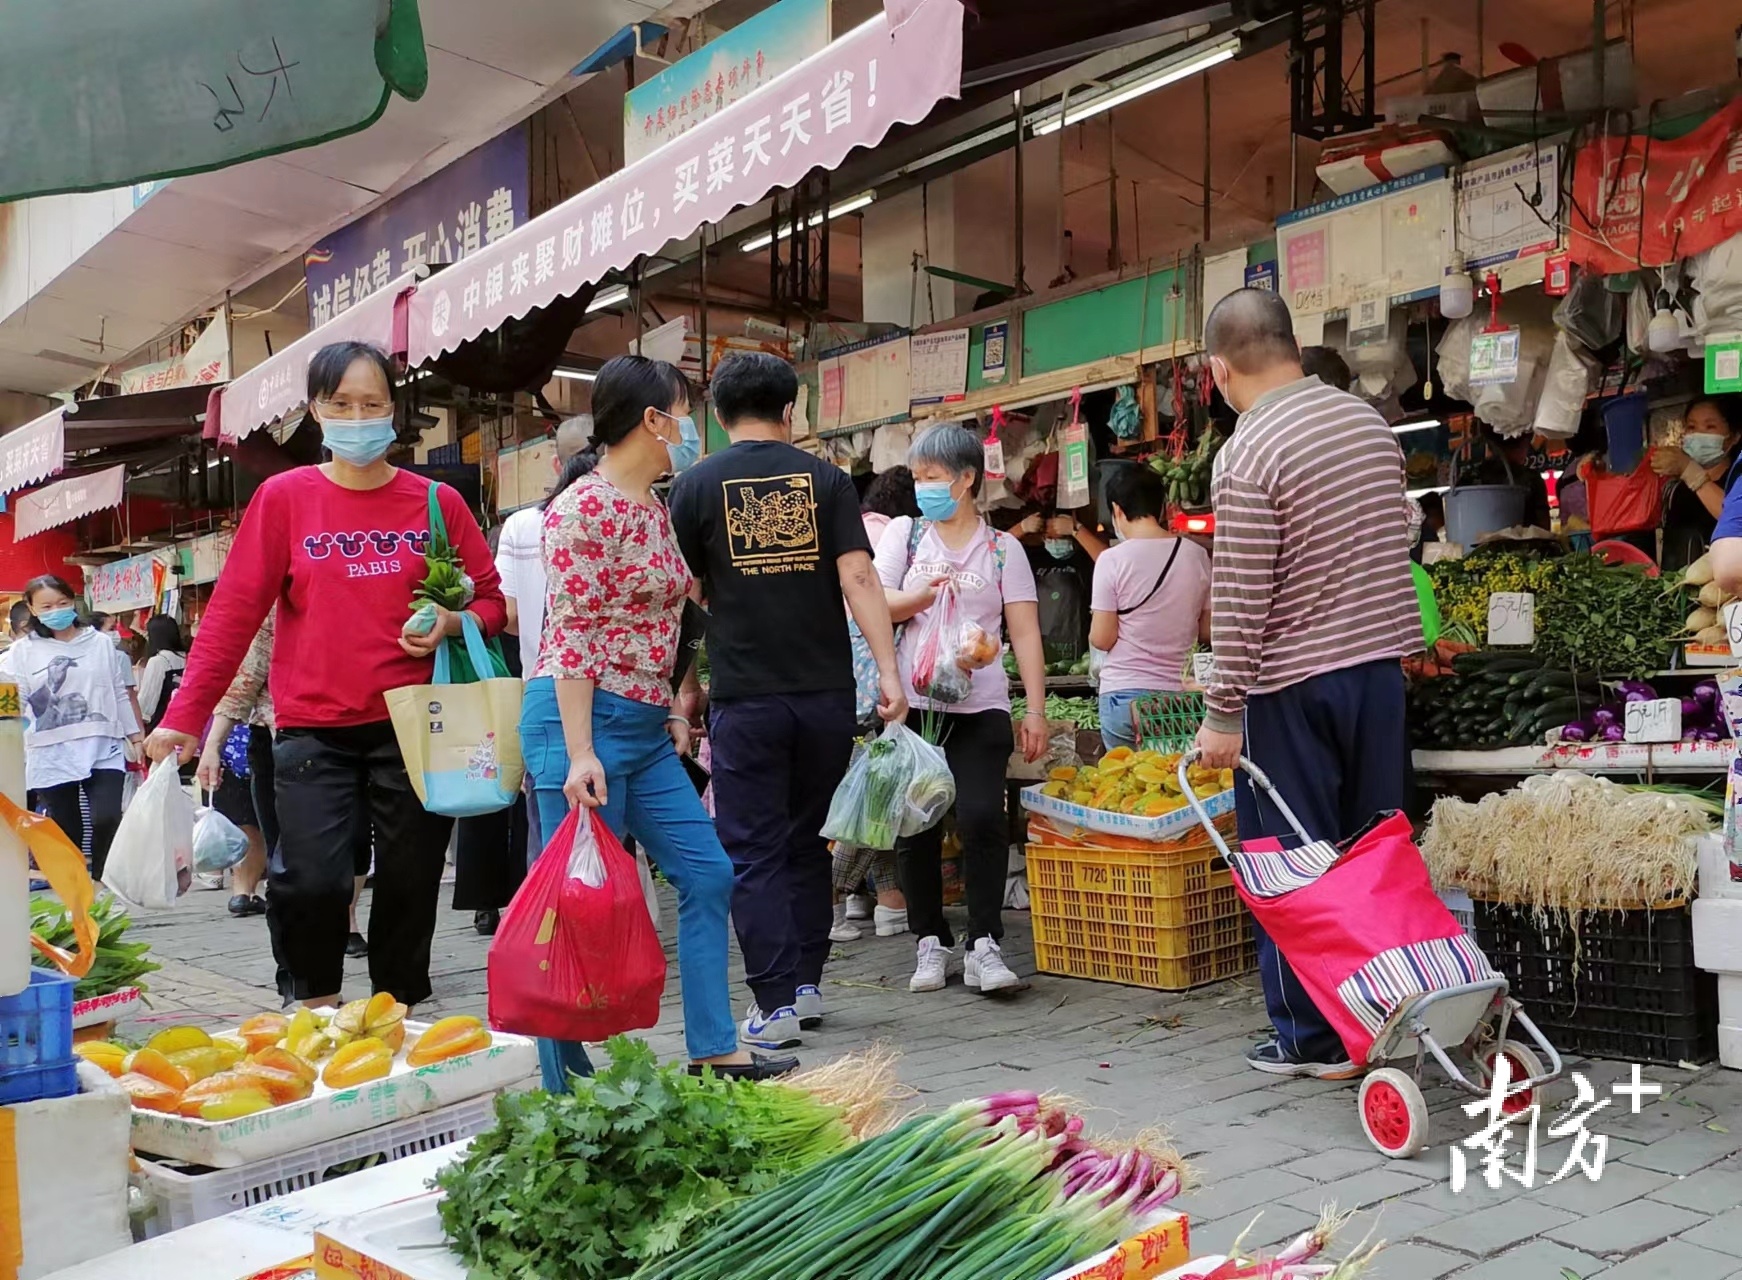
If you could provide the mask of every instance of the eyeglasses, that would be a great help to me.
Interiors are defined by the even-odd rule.
[[[373,400],[363,401],[338,401],[321,399],[314,402],[324,415],[335,418],[348,419],[368,419],[389,416],[394,408],[392,401]]]

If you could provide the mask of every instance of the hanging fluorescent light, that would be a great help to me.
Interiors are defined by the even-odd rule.
[[[585,309],[588,314],[615,306],[627,301],[630,295],[629,287],[620,285],[598,293]]]
[[[1431,486],[1407,490],[1405,495],[1410,498],[1419,498],[1426,495],[1448,492],[1450,486]]]
[[[552,378],[590,382],[597,379],[597,371],[557,368],[552,371]]]
[[[1428,420],[1394,424],[1391,428],[1392,432],[1400,435],[1440,427],[1444,424],[1438,419],[1430,419]]]
[[[831,220],[864,208],[871,204],[876,198],[875,191],[867,191],[831,207],[827,217]],[[742,243],[740,247],[742,252],[749,253],[770,247],[775,237],[772,232],[764,232]],[[814,214],[807,220],[807,227],[813,228],[822,224],[823,218],[821,214]],[[781,238],[785,238],[784,229]]]
[[[1128,102],[1148,93],[1192,76],[1235,57],[1240,47],[1239,39],[1232,39],[1196,53],[1187,59],[1148,71],[1124,83],[1111,85],[1106,92],[1081,102],[1069,101],[1055,114],[1032,127],[1033,136],[1044,136],[1060,129],[1067,123],[1075,123]]]

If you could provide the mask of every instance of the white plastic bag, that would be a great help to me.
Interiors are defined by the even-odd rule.
[[[246,856],[248,849],[248,838],[227,816],[210,807],[197,807],[195,811],[193,838],[193,859],[195,871],[202,874],[218,874],[234,866]]]
[[[645,850],[637,843],[635,854],[640,881],[649,914],[656,931],[660,924],[660,910],[650,866]]]
[[[606,869],[594,835],[592,823],[580,823],[572,847],[567,874],[590,888],[598,888],[604,885],[606,878]],[[651,871],[646,854],[637,841],[634,857],[636,863],[639,882],[650,917],[656,929],[659,925],[660,913]]]
[[[154,765],[122,819],[111,846],[102,878],[104,885],[127,903],[144,908],[169,908],[191,886],[193,861],[194,802],[180,784],[175,758],[170,756]]]
[[[1558,439],[1568,439],[1576,434],[1594,378],[1594,371],[1582,350],[1564,331],[1557,334],[1548,364],[1545,382],[1534,416],[1534,430],[1537,434]]]

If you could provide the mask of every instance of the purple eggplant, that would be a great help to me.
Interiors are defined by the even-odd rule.
[[[1719,697],[1719,688],[1716,682],[1712,680],[1703,680],[1695,685],[1692,691],[1692,697],[1709,706],[1717,705]]]
[[[1621,742],[1625,740],[1625,727],[1620,724],[1610,724],[1602,729],[1600,733],[1600,740],[1604,742]]]
[[[1710,717],[1710,706],[1693,697],[1687,697],[1680,700],[1683,727],[1702,727]]]
[[[1655,701],[1656,697],[1654,692],[1638,690],[1627,690],[1623,696],[1623,703]]]
[[[1617,722],[1620,718],[1620,711],[1611,705],[1599,708],[1592,712],[1589,718],[1590,724],[1594,729],[1599,730]]]
[[[1591,736],[1591,731],[1584,723],[1574,722],[1561,727],[1558,733],[1560,740],[1568,742],[1587,742]]]
[[[1717,742],[1724,741],[1727,735],[1720,729],[1713,727],[1704,727],[1696,731],[1696,739],[1700,741]]]
[[[1655,692],[1649,684],[1642,680],[1629,679],[1616,682],[1614,687],[1619,693],[1626,694],[1636,692],[1644,693],[1649,697],[1655,698]]]

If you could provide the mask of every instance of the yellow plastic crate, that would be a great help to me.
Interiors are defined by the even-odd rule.
[[[1241,903],[1225,863],[1207,843],[1192,848],[1160,847],[1153,850],[1086,849],[1035,843],[1027,847],[1027,867],[1037,967],[1043,972],[1117,982],[1165,990],[1180,990],[1249,972],[1256,964],[1251,918]]]

